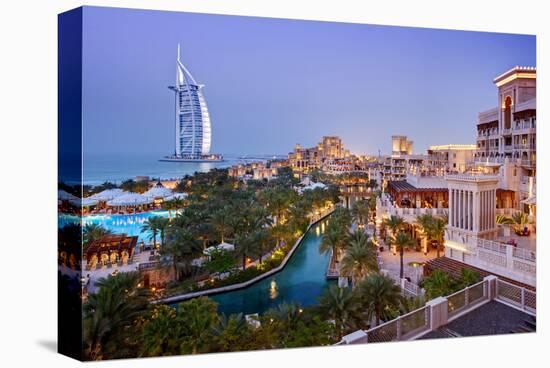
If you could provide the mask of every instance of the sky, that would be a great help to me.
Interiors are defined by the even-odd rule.
[[[391,135],[402,134],[414,141],[414,153],[423,153],[429,145],[475,143],[477,113],[497,105],[497,91],[492,79],[515,65],[536,66],[536,36],[294,20],[107,8],[85,7],[83,25],[83,112],[85,153],[140,153],[171,154],[174,150],[174,95],[167,87],[175,82],[177,43],[181,44],[182,62],[198,82],[205,85],[204,92],[212,120],[212,152],[227,154],[287,154],[297,142],[306,147],[314,146],[323,135],[338,135],[352,152],[360,154],[388,154],[391,149]]]

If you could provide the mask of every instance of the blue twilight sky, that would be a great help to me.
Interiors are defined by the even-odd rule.
[[[288,153],[296,142],[306,146],[314,145],[322,135],[339,135],[354,153],[389,153],[391,134],[406,134],[414,141],[414,151],[421,154],[430,144],[475,143],[475,121],[478,112],[495,106],[497,94],[491,79],[515,65],[536,66],[535,36],[304,21],[106,8],[85,7],[84,11],[83,76],[83,94],[84,144],[86,153],[172,153],[174,149],[174,97],[167,87],[175,82],[176,44],[181,43],[183,62],[199,83],[205,84],[205,96],[210,110],[213,127],[212,151],[225,154]]]

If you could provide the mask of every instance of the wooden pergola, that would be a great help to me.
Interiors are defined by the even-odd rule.
[[[91,269],[95,269],[97,265],[104,267],[109,267],[112,265],[120,263],[123,264],[127,264],[129,259],[132,257],[138,238],[137,236],[128,236],[125,234],[115,234],[113,235],[106,235],[92,242],[85,251],[84,257],[88,268]]]
[[[448,208],[448,188],[418,188],[414,186],[406,181],[389,181],[387,187],[387,192],[394,201],[400,206],[402,202],[406,200],[410,201],[409,208]]]

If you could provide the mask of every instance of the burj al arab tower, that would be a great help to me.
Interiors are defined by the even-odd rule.
[[[186,67],[181,63],[180,46],[178,43],[176,66],[176,85],[168,87],[175,92],[175,151],[173,156],[164,157],[161,161],[222,161],[222,156],[210,153],[212,134],[212,130],[210,116],[203,92],[204,85],[198,84]]]

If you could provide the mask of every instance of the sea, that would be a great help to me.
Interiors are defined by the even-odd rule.
[[[207,172],[214,168],[226,168],[236,164],[243,164],[277,158],[286,158],[286,155],[276,154],[224,154],[224,161],[218,162],[162,162],[158,160],[168,154],[156,153],[114,153],[86,154],[83,161],[82,183],[86,185],[98,185],[108,181],[117,184],[129,179],[134,179],[138,176],[147,176],[164,180],[173,179],[178,179],[196,172]],[[68,184],[77,184],[81,179],[77,177],[61,177],[60,180]]]

